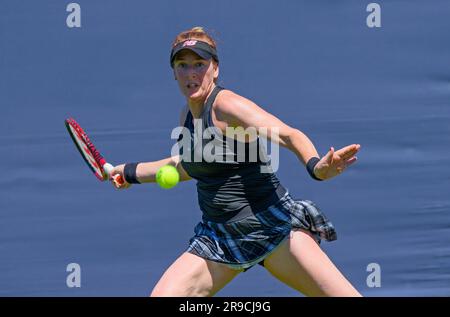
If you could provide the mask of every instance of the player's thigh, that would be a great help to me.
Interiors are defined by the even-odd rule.
[[[212,296],[221,289],[237,275],[241,272],[230,268],[224,264],[206,260],[191,253],[185,252],[168,268],[152,291],[151,296]]]
[[[358,292],[342,274],[322,250],[310,233],[304,230],[297,230],[291,232],[290,238],[284,241],[264,262],[265,268],[274,276],[284,283],[308,296],[361,296]]]

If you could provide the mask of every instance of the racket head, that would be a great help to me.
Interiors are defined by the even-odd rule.
[[[72,118],[65,119],[65,125],[73,141],[82,157],[88,166],[94,174],[100,181],[104,181],[108,179],[108,177],[103,167],[106,162],[79,124]]]

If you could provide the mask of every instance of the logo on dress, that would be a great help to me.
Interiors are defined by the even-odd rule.
[[[183,44],[183,47],[188,46],[194,46],[197,42],[197,40],[188,40],[187,42],[186,40]]]

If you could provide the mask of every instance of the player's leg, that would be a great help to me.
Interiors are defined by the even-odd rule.
[[[307,296],[362,296],[357,291],[335,266],[313,238],[312,234],[304,230],[296,230],[291,232],[290,238],[286,240],[269,256],[265,259],[264,264],[265,268],[275,277],[289,286],[299,291]]]
[[[224,264],[206,260],[191,253],[185,252],[167,269],[151,293],[152,297],[170,296],[175,297],[212,296],[216,293],[241,272],[230,268]]]

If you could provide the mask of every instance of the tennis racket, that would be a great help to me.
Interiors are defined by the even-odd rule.
[[[113,166],[105,160],[90,140],[88,136],[77,122],[73,118],[65,119],[65,125],[73,141],[84,160],[97,178],[101,181],[105,181],[108,180],[113,169]],[[121,175],[116,175],[112,178],[116,184],[121,185],[125,182],[124,181]]]

